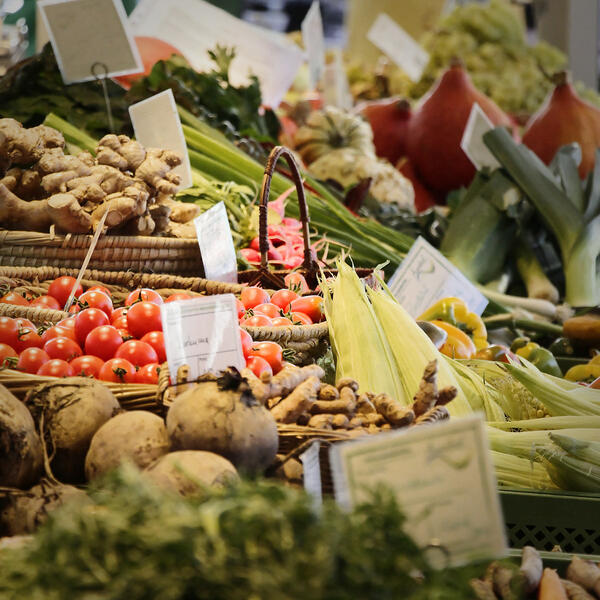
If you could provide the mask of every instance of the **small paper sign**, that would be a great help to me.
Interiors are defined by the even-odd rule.
[[[471,311],[481,315],[487,305],[488,301],[475,285],[468,280],[460,271],[422,237],[418,237],[408,253],[388,283],[390,289],[403,308],[412,316],[416,318],[437,301],[447,297],[457,297],[463,300]]]
[[[322,77],[325,65],[325,47],[323,27],[319,0],[314,0],[301,25],[302,36],[304,45],[307,50],[310,81],[311,88],[316,88]]]
[[[195,226],[204,270],[204,278],[232,283],[237,283],[237,260],[225,204],[221,201],[194,219]]]
[[[485,144],[483,140],[483,135],[494,128],[492,123],[485,114],[478,103],[474,103],[471,110],[463,135],[460,146],[469,159],[478,170],[486,167],[493,169],[500,167],[499,163]]]
[[[507,553],[506,540],[498,493],[483,420],[479,415],[468,417],[391,433],[368,436],[360,440],[333,444],[329,452],[336,499],[341,505],[350,508],[368,498],[368,491],[381,483],[391,487],[406,518],[407,531],[421,547],[431,546],[428,557],[435,567],[458,566],[474,561],[498,557]]]
[[[171,302],[161,305],[161,313],[166,352],[171,378],[175,381],[179,367],[186,365],[190,368],[190,378],[194,379],[207,372],[217,373],[227,367],[234,366],[241,371],[245,365],[242,351],[237,314],[236,299],[233,294],[224,294]]]
[[[429,54],[401,27],[390,17],[385,13],[380,13],[367,33],[367,38],[403,70],[412,81],[419,80],[429,60]]]
[[[320,441],[316,440],[299,456],[303,466],[303,481],[305,490],[312,495],[315,501],[318,505],[322,504],[322,487],[320,461]]]
[[[91,68],[96,63],[106,66],[106,76],[109,77],[141,72],[143,67],[136,44],[129,30],[127,19],[121,0],[39,0],[37,4],[39,8],[43,26],[49,36],[63,80],[66,84],[96,79]]]
[[[170,88],[130,106],[129,113],[137,141],[147,148],[162,148],[171,150],[180,154],[182,158],[182,164],[175,168],[174,172],[181,177],[180,190],[188,188],[192,185],[192,175],[188,151],[181,123],[172,90]]]
[[[236,56],[230,67],[229,78],[234,85],[247,85],[250,74],[256,75],[260,81],[263,105],[276,108],[291,85],[300,66],[304,61],[304,54],[301,49],[282,34],[264,29],[236,18],[222,9],[202,0],[179,0],[172,2],[161,0],[140,0],[130,17],[130,23],[135,35],[156,37],[171,44],[181,52],[196,70],[203,72],[217,67],[208,54],[208,50],[214,50],[217,45],[236,48]]]
[[[340,49],[336,48],[331,50],[334,60],[325,66],[323,79],[324,101],[325,105],[330,105],[345,110],[350,110],[353,105],[353,101]]]

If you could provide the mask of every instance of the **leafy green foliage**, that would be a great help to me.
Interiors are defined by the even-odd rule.
[[[136,102],[171,87],[177,103],[211,125],[222,131],[231,139],[235,139],[239,135],[261,141],[276,142],[279,131],[279,121],[271,109],[261,110],[261,93],[258,78],[251,76],[249,85],[236,87],[229,80],[229,68],[235,56],[235,50],[218,46],[208,53],[217,66],[214,70],[200,73],[195,71],[183,57],[175,55],[168,59],[157,62],[148,76],[137,81],[128,92],[127,97],[130,103]]]
[[[109,131],[104,97],[101,85],[95,81],[65,85],[61,76],[51,47],[48,42],[41,53],[14,66],[0,80],[0,116],[13,118],[23,123],[27,128],[41,124],[48,113],[52,112],[93,136],[100,138]],[[111,104],[116,132],[131,133],[124,90],[111,80],[107,80],[107,89]]]
[[[179,600],[210,599],[245,600],[249,598],[337,600],[356,599],[436,599],[470,598],[466,571],[431,571],[422,553],[403,530],[404,520],[391,493],[380,490],[369,501],[347,514],[329,500],[319,511],[306,494],[270,482],[247,482],[219,492],[212,491],[199,498],[181,498],[149,486],[138,471],[127,466],[115,472],[92,492],[92,504],[72,504],[54,513],[26,547],[0,553],[0,597],[56,600],[71,597],[99,600]]]

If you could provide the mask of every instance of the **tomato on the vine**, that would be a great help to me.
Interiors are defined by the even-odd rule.
[[[161,311],[160,306],[148,301],[143,301],[132,304],[127,313],[127,329],[135,338],[140,338],[147,333],[153,331],[162,331]]]
[[[104,363],[98,374],[98,379],[109,382],[124,383],[134,383],[136,378],[136,373],[135,368],[128,360],[120,358],[113,358]]]
[[[59,304],[61,309],[64,307],[76,282],[76,278],[69,276],[60,276],[51,283],[48,289],[48,295],[49,295],[56,299]],[[83,292],[82,284],[78,284],[76,288],[74,297],[79,297]]]
[[[110,317],[111,324],[115,324],[113,322],[122,317],[126,317],[127,311],[128,311],[128,307],[122,307],[114,309]]]
[[[26,298],[19,294],[11,291],[0,298],[0,303],[12,304],[15,305],[28,306],[29,302]]]
[[[55,310],[62,310],[63,306],[53,297],[48,295],[43,295],[36,298],[30,302],[30,306],[45,308]]]
[[[248,332],[241,328],[240,329],[240,334],[242,350],[244,358],[248,358],[250,350],[254,341]]]
[[[270,297],[267,291],[257,286],[250,286],[242,289],[240,296],[241,301],[246,310],[253,308],[259,304],[268,303],[270,299]]]
[[[123,343],[117,350],[115,354],[115,358],[122,358],[127,360],[133,364],[137,368],[138,368],[150,363],[158,363],[158,358],[157,353],[151,345],[145,342],[138,340],[130,340]]]
[[[282,310],[286,310],[288,305],[294,300],[299,297],[297,293],[291,290],[287,289],[282,289],[277,291],[272,295],[271,299],[271,303],[277,306]]]
[[[273,373],[272,368],[266,360],[258,356],[250,356],[246,362],[246,367],[252,371],[259,378],[263,372],[265,372],[272,376]]]
[[[281,316],[281,309],[273,303],[268,302],[256,306],[251,310],[256,314],[262,314],[272,319],[276,318]]]
[[[44,344],[44,351],[49,355],[51,359],[61,359],[69,362],[73,359],[83,354],[80,346],[72,339],[65,337],[54,337]]]
[[[79,344],[84,345],[88,334],[97,327],[109,324],[109,318],[105,312],[98,308],[87,308],[78,313],[75,318],[74,333]]]
[[[125,328],[117,328],[117,330],[121,337],[123,342],[125,342],[134,339],[134,338],[129,331]]]
[[[278,327],[293,326],[293,322],[289,319],[285,317],[278,317],[272,320],[272,326],[274,327]]]
[[[291,302],[287,310],[294,312],[298,312],[303,313],[311,319],[313,323],[321,321],[323,317],[323,298],[319,296],[314,295],[310,296],[304,296],[296,299]]]
[[[85,342],[85,350],[86,354],[96,356],[103,360],[107,360],[113,358],[117,350],[123,343],[123,339],[120,333],[114,326],[108,325],[103,325],[92,330],[87,336]]]
[[[14,348],[17,345],[19,333],[19,326],[16,320],[10,317],[2,316],[0,319],[0,343],[6,344]]]
[[[255,356],[262,358],[268,362],[274,374],[277,374],[281,369],[283,360],[282,349],[280,345],[275,342],[267,341],[253,343],[248,355],[251,357]]]
[[[74,331],[75,323],[75,316],[70,316],[58,322],[57,325],[63,328],[65,328],[70,329]]]
[[[96,285],[91,287],[86,291],[99,291],[105,294],[110,298],[112,299],[112,294],[110,290],[106,287],[102,285]]]
[[[185,293],[175,293],[168,297],[165,301],[165,303],[173,302],[175,301],[188,300],[193,298],[193,296],[189,294]]]
[[[166,361],[166,352],[165,348],[164,335],[162,331],[153,331],[144,335],[141,339],[141,341],[147,343],[154,348],[158,357],[158,363],[162,363]]]
[[[51,360],[49,355],[41,348],[35,347],[30,347],[25,349],[20,354],[16,366],[17,370],[32,374],[36,374],[42,365]]]
[[[289,317],[294,325],[310,325],[314,323],[309,316],[304,313],[300,312],[289,312]]]
[[[113,306],[111,298],[101,291],[93,290],[88,290],[79,296],[78,300],[81,306],[80,308],[97,308],[105,312],[108,317],[110,317],[113,311]]]
[[[259,327],[272,326],[272,320],[268,317],[264,315],[259,314],[248,318],[241,321],[241,325],[252,327]]]
[[[136,382],[142,384],[157,384],[160,371],[160,365],[157,363],[150,363],[141,367],[136,373]]]
[[[126,331],[127,331],[128,324],[126,315],[118,318],[111,322],[111,325],[118,329],[122,329]]]
[[[16,351],[10,346],[8,344],[0,343],[0,367],[12,367],[17,360],[18,356]]]
[[[297,292],[301,294],[311,291],[303,275],[297,272],[293,272],[285,276],[284,282],[288,289]]]
[[[74,371],[69,363],[61,359],[51,359],[42,365],[37,372],[38,375],[56,377],[69,377],[74,376]]]
[[[59,337],[64,337],[69,338],[76,342],[76,337],[74,329],[57,325],[55,325],[45,330],[42,334],[41,338],[44,344],[45,344],[52,339]]]
[[[145,301],[160,305],[164,302],[161,296],[155,291],[151,289],[147,288],[141,288],[133,291],[128,295],[125,301],[125,306],[130,306],[135,303]]]
[[[96,377],[104,364],[104,361],[100,358],[96,356],[86,354],[73,359],[70,364],[76,375],[92,377]]]
[[[236,299],[236,303],[238,320],[243,318],[246,310],[244,304],[238,299]]]
[[[40,336],[35,328],[24,327],[19,329],[18,335],[18,339],[14,347],[17,352],[20,353],[26,349],[31,348],[43,348],[44,344],[41,336]]]

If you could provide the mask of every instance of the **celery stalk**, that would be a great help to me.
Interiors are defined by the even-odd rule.
[[[83,150],[86,150],[95,155],[95,153],[98,141],[93,138],[80,129],[68,122],[62,119],[53,113],[49,113],[42,124],[54,128],[62,133],[66,141],[77,146]]]

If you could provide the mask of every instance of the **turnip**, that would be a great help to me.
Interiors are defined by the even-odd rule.
[[[204,487],[222,487],[238,480],[237,470],[226,458],[211,452],[188,450],[169,453],[162,457],[146,469],[147,476],[155,483],[161,487],[178,492],[182,495],[189,495],[201,493]]]
[[[43,454],[41,441],[35,429],[34,421],[27,407],[3,386],[0,384],[0,486],[26,488],[36,482],[41,475],[43,463]]]
[[[84,481],[84,462],[92,437],[101,426],[120,411],[120,405],[108,387],[97,381],[83,377],[71,377],[42,384],[31,391],[26,398],[26,402],[35,417],[42,426],[45,433],[45,440],[48,444],[48,454],[52,457],[51,464],[52,474],[62,481],[74,483]]]
[[[85,472],[87,479],[91,480],[115,468],[123,461],[130,461],[142,469],[146,467],[169,451],[169,440],[164,422],[161,418],[154,414],[143,410],[122,413],[107,421],[96,433],[92,439],[85,463]]]
[[[167,415],[167,427],[173,450],[204,450],[222,455],[233,463],[236,468],[248,472],[258,472],[267,468],[274,460],[278,446],[277,426],[273,417],[254,397],[246,380],[234,369],[229,369],[221,377],[207,376],[199,383],[176,398]]]
[[[53,484],[44,478],[39,484],[26,491],[20,490],[15,490],[8,492],[3,492],[0,498],[0,535],[19,535],[33,532],[47,517],[49,513],[61,506],[65,502],[73,500],[81,500],[87,498],[86,492],[71,485]]]

